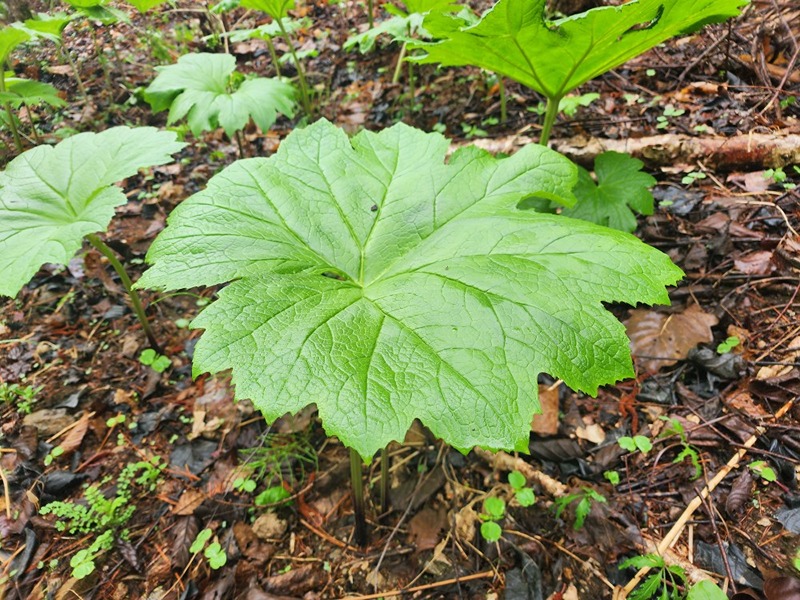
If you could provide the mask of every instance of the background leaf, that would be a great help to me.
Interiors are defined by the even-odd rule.
[[[575,206],[562,209],[562,215],[582,219],[623,231],[633,232],[638,225],[633,210],[643,215],[653,215],[654,203],[650,189],[656,182],[655,178],[641,170],[644,165],[641,161],[626,154],[614,152],[606,152],[597,156],[594,163],[597,184],[588,172],[579,166],[579,177],[575,192],[578,201]]]
[[[432,44],[417,44],[428,52],[427,56],[415,60],[421,62],[455,66],[473,65],[511,78],[551,98],[560,98],[583,83],[618,66],[669,38],[707,23],[720,21],[739,14],[739,7],[745,5],[747,0],[637,0],[618,6],[602,7],[551,22],[545,18],[546,0],[499,0],[474,27],[464,28],[464,20],[436,15],[423,24],[431,34],[443,41]]]
[[[241,6],[250,9],[258,10],[264,12],[275,19],[280,19],[288,16],[288,11],[294,9],[295,5],[295,0],[242,0]]]
[[[250,118],[265,132],[274,124],[278,112],[291,117],[294,109],[294,89],[291,84],[277,78],[258,78],[245,80],[236,91],[229,91],[230,81],[236,65],[235,58],[228,54],[197,53],[181,56],[176,64],[157,68],[159,74],[145,91],[145,98],[156,112],[170,108],[168,123],[173,123],[186,117],[192,133],[196,136],[221,126],[229,137],[245,127]]]
[[[171,155],[185,145],[175,141],[175,134],[150,128],[115,127],[100,133],[80,133],[54,146],[38,146],[16,157],[0,175],[0,295],[14,296],[45,262],[66,264],[81,246],[83,237],[88,234],[105,231],[116,207],[127,201],[121,189],[110,185],[135,173],[141,168],[171,162]]]
[[[575,167],[562,156],[534,143],[503,160],[472,147],[459,150],[444,164],[447,140],[400,124],[379,133],[364,131],[350,141],[340,129],[323,120],[289,135],[272,158],[239,161],[210,180],[208,188],[179,205],[148,253],[149,268],[138,285],[170,289],[233,281],[192,324],[206,330],[195,350],[194,373],[232,369],[237,397],[251,399],[270,421],[315,401],[327,431],[367,458],[391,440],[401,440],[415,417],[455,447],[527,448],[532,414],[536,409],[537,377],[542,370],[565,380],[569,385],[594,393],[599,384],[633,374],[623,326],[603,308],[602,301],[667,302],[664,286],[682,275],[666,256],[626,234],[563,217],[516,210],[519,199],[531,194],[569,202]]]

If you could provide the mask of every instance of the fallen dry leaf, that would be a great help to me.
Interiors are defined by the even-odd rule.
[[[773,253],[770,251],[756,251],[744,255],[734,260],[734,264],[737,270],[748,275],[765,275],[774,271],[776,267],[772,260]]]
[[[625,322],[628,336],[631,342],[631,350],[640,371],[654,373],[662,368],[676,364],[678,360],[686,358],[690,350],[699,344],[712,342],[713,338],[711,327],[717,324],[718,320],[716,316],[705,312],[697,305],[692,304],[681,313],[668,314],[651,310],[641,309],[634,310]]]
[[[559,420],[559,386],[555,385],[539,385],[538,396],[541,408],[541,413],[534,415],[531,426],[532,431],[542,436],[550,436],[554,435],[558,432]]]

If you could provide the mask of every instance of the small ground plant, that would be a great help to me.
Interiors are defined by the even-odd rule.
[[[73,534],[80,534],[92,536],[92,542],[89,546],[78,551],[70,560],[73,577],[80,580],[95,571],[97,558],[112,548],[117,540],[129,541],[128,523],[137,508],[132,502],[136,488],[149,494],[155,490],[163,469],[157,456],[151,461],[141,461],[126,465],[116,480],[115,492],[109,498],[98,485],[90,485],[86,489],[81,503],[56,501],[43,506],[39,512],[44,515],[52,514],[58,518],[55,524],[56,530]],[[103,483],[109,483],[111,478],[106,478]]]

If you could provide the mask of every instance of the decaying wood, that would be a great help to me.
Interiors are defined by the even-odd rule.
[[[626,152],[641,160],[650,168],[664,166],[695,165],[700,161],[705,167],[720,170],[729,170],[749,168],[775,168],[800,163],[800,135],[788,132],[778,132],[770,134],[755,133],[726,137],[693,136],[678,134],[666,134],[647,137],[616,140],[580,137],[551,141],[550,146],[583,166],[590,167],[598,154],[607,151]],[[519,147],[536,142],[535,138],[522,135],[518,135],[499,139],[472,140],[471,142],[493,153],[503,152],[512,153]]]

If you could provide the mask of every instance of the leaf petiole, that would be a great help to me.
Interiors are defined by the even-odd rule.
[[[119,276],[122,283],[130,298],[133,310],[142,327],[145,334],[153,349],[160,353],[164,353],[149,323],[142,303],[140,297],[134,288],[131,280],[121,263],[112,249],[96,234],[87,234],[86,238],[102,255],[106,257]]]

